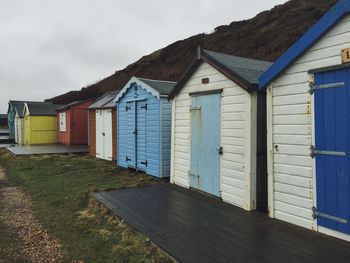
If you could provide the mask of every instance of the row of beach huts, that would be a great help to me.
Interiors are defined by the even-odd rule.
[[[220,198],[226,202],[244,209],[266,211],[271,217],[350,241],[350,13],[350,0],[341,0],[286,52],[275,63],[233,56],[201,49],[179,82],[152,80],[134,77],[123,87],[118,87],[96,100],[76,102],[66,105],[55,105],[49,102],[28,102],[10,101],[8,115],[10,134],[19,144],[45,144],[49,143],[74,144],[88,144],[91,154],[103,159],[116,161],[119,166],[138,170],[159,178],[170,177],[171,183],[201,191]]]

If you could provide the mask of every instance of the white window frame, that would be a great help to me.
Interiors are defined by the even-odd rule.
[[[59,113],[59,131],[62,132],[66,132],[66,112],[63,112]]]

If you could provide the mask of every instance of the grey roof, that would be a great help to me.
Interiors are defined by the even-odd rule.
[[[9,104],[11,104],[15,111],[18,113],[19,117],[23,117],[23,112],[24,106],[26,102],[27,101],[17,101],[11,100],[10,99]]]
[[[103,95],[92,104],[91,104],[89,108],[91,109],[106,108],[111,108],[115,107],[114,101],[115,97],[119,94],[120,90],[116,90],[107,93]]]
[[[64,105],[56,105],[50,102],[28,102],[25,104],[27,104],[30,115],[31,116],[55,116],[57,115],[56,110],[58,108]]]
[[[176,82],[169,81],[153,80],[141,78],[136,77],[138,78],[138,79],[146,84],[155,90],[159,92],[160,95],[169,95],[172,89],[175,87],[176,83]]]
[[[79,104],[83,102],[84,101],[75,101],[70,103],[56,108],[56,111],[62,111],[67,109],[71,107]]]
[[[203,53],[227,68],[234,73],[242,78],[248,82],[252,84],[259,84],[259,78],[273,63],[265,61],[245,58],[241,57],[224,54],[211,51],[207,50],[202,50]]]

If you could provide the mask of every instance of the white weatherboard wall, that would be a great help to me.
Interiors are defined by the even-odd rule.
[[[20,118],[16,113],[15,120],[15,142],[18,144],[23,144],[23,138],[24,130],[23,132],[24,126],[24,118]]]
[[[221,196],[224,201],[248,210],[255,209],[255,171],[256,163],[251,166],[251,156],[255,156],[255,143],[252,144],[252,133],[251,129],[253,105],[256,98],[204,61],[191,77],[181,91],[177,94],[173,100],[172,121],[172,151],[171,182],[180,185],[189,189],[189,183],[191,132],[190,108],[191,100],[189,93],[193,92],[223,89],[221,103],[221,142],[224,152],[221,158],[221,167],[220,184]],[[210,84],[202,84],[202,78],[210,78]]]
[[[309,92],[309,82],[313,76],[307,74],[309,70],[317,68],[342,64],[341,49],[350,47],[350,16],[347,16],[323,37],[268,87],[267,92],[268,141],[269,206],[270,216],[311,229],[317,230],[317,223],[312,217],[312,207],[316,204],[315,173],[314,169],[315,165],[314,161],[310,156],[310,146],[314,144],[313,119],[313,97]]]

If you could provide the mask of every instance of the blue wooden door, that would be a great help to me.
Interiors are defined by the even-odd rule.
[[[135,102],[127,102],[126,105],[125,112],[126,110],[127,120],[127,128],[126,126],[127,132],[127,137],[126,150],[125,148],[126,154],[126,162],[128,167],[132,168],[136,168],[136,153],[135,155],[136,149],[136,139],[135,134],[136,136],[136,130],[135,119],[136,117]]]
[[[199,190],[216,196],[220,196],[220,157],[221,151],[220,147],[221,125],[221,94],[212,94],[192,97],[191,114],[191,149],[190,180],[190,187],[194,188]]]
[[[146,117],[147,105],[147,101],[140,101],[136,102],[136,132],[137,130],[136,137],[136,151],[137,161],[136,159],[137,165],[137,169],[142,171],[146,171],[147,165],[148,165],[146,157]]]
[[[350,156],[350,73],[350,69],[342,69],[329,72],[321,73],[315,75],[315,84],[318,89],[314,91],[315,111],[315,143],[316,173],[317,210],[316,214],[318,225],[340,232],[350,234],[350,190],[349,170]],[[327,84],[337,84],[331,87]]]

